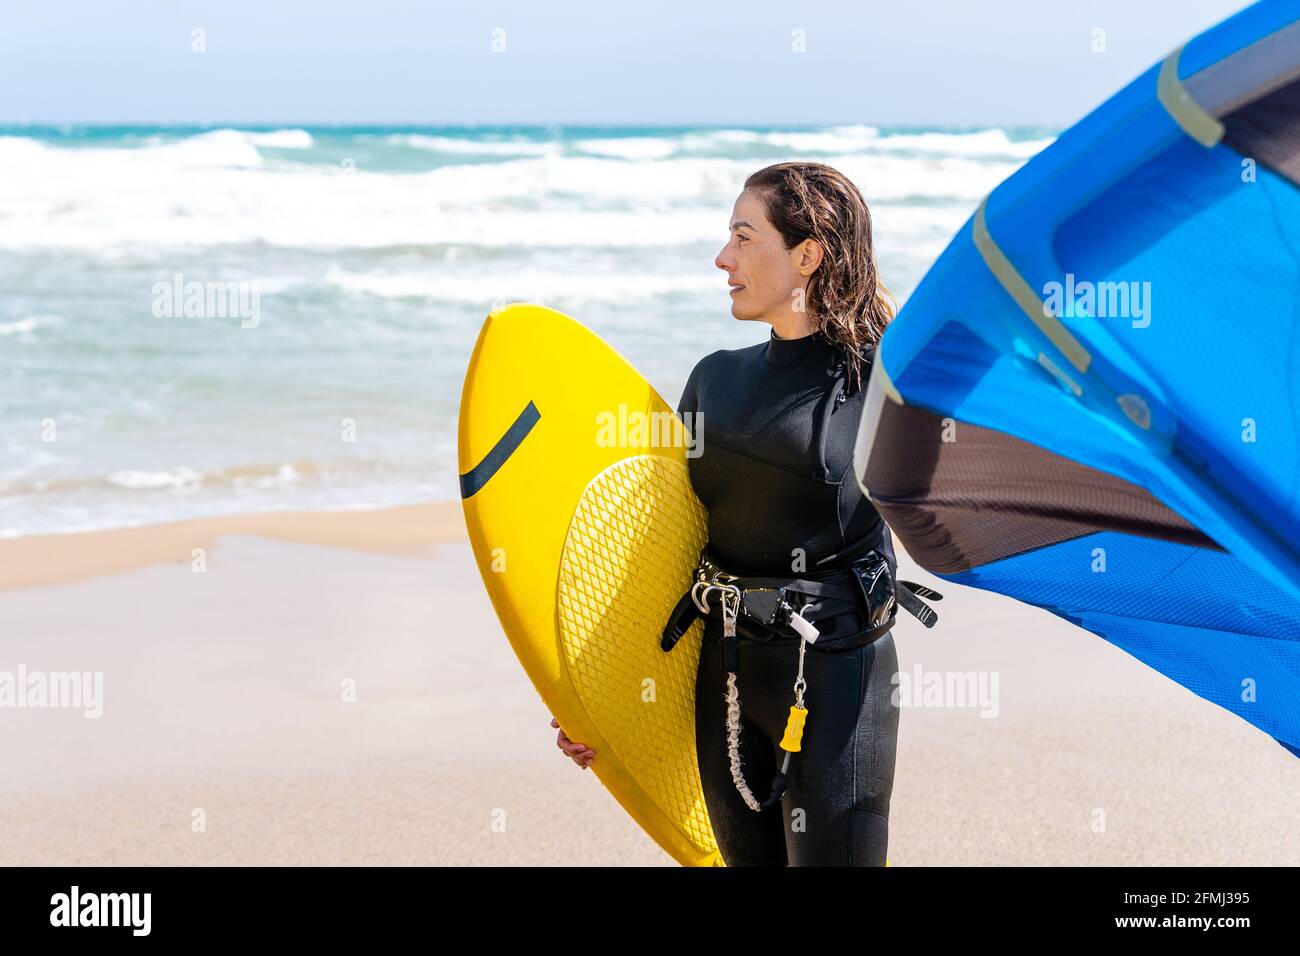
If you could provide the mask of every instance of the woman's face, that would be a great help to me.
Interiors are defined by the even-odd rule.
[[[744,190],[736,201],[731,217],[730,238],[715,260],[715,264],[727,273],[731,292],[733,317],[739,320],[759,320],[771,323],[783,334],[789,326],[793,313],[801,311],[802,295],[796,297],[797,290],[805,289],[809,277],[821,260],[820,246],[814,240],[806,240],[791,249],[785,249],[781,235],[768,219],[763,201],[750,190]]]

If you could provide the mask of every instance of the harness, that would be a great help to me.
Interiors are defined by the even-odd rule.
[[[721,616],[723,631],[721,643],[722,668],[727,675],[727,736],[732,778],[747,806],[757,812],[777,804],[787,789],[791,755],[799,751],[808,711],[804,704],[804,656],[807,645],[815,643],[821,633],[814,620],[823,622],[855,610],[860,611],[867,628],[858,642],[865,643],[879,639],[892,629],[899,606],[913,615],[927,628],[933,627],[938,615],[921,598],[940,600],[942,595],[915,582],[895,581],[887,557],[875,549],[845,568],[790,577],[731,574],[711,560],[705,548],[694,572],[692,585],[673,608],[662,634],[661,649],[669,653],[699,618]],[[792,704],[780,748],[786,752],[768,797],[760,802],[746,785],[739,757],[740,708],[738,688],[739,641],[736,625],[741,618],[766,632],[798,638],[799,660]]]

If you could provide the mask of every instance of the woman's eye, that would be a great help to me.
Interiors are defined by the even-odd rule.
[[[747,237],[743,235],[738,235],[737,237],[740,242],[748,241],[748,237]]]

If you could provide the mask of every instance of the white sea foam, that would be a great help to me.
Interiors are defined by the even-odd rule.
[[[966,132],[893,132],[886,135],[875,127],[860,125],[839,127],[817,132],[772,132],[764,137],[767,142],[798,150],[834,153],[871,152],[921,152],[956,158],[994,158],[1027,159],[1049,145],[1053,139],[1012,140],[1003,129],[989,129]]]
[[[348,292],[395,299],[418,299],[482,304],[493,300],[544,301],[600,300],[615,302],[672,294],[716,294],[720,300],[725,299],[727,289],[724,273],[680,274],[586,273],[534,270],[471,274],[460,272],[442,275],[423,273],[378,274],[332,270],[326,278],[329,283]]]
[[[7,322],[0,322],[0,336],[23,335],[33,332],[39,328],[53,326],[63,321],[59,316],[49,315],[33,315],[15,321]]]
[[[618,139],[598,139],[578,140],[572,145],[575,150],[582,153],[628,160],[662,159],[671,155],[679,149],[678,143],[669,139],[657,137],[630,137]]]
[[[520,139],[500,141],[406,133],[389,135],[384,138],[388,143],[427,151],[463,155],[468,154],[506,156],[538,156],[559,153],[559,144],[551,142],[537,142]]]
[[[273,474],[250,474],[233,476],[232,481],[237,488],[273,488],[293,484],[301,480],[301,475],[292,463],[287,463],[279,466]]]
[[[311,134],[305,130],[299,129],[283,129],[269,132],[252,132],[247,134],[251,142],[258,147],[262,147],[282,149],[309,149],[313,147],[315,142]]]
[[[182,467],[177,469],[156,471],[122,470],[108,476],[108,482],[121,488],[133,490],[154,490],[166,488],[177,488],[200,483],[203,475],[191,468]]]
[[[755,162],[735,159],[684,158],[662,161],[549,156],[486,164],[458,165],[416,173],[358,171],[350,176],[334,166],[301,165],[289,170],[264,168],[257,148],[245,135],[220,129],[180,142],[135,149],[60,149],[20,139],[0,139],[0,163],[8,172],[0,181],[0,248],[87,248],[102,253],[122,244],[149,248],[247,243],[310,248],[368,248],[408,244],[469,243],[490,246],[653,246],[713,240],[725,231],[725,211]],[[845,156],[836,164],[860,185],[870,201],[950,202],[971,207],[1017,164],[950,157]]]

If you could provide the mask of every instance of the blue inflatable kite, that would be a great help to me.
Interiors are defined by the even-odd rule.
[[[881,341],[855,457],[858,479],[911,555],[936,575],[1039,605],[1103,637],[1202,697],[1233,711],[1300,756],[1300,2],[1264,0],[1188,42],[1085,118],[991,193],[943,253]]]

